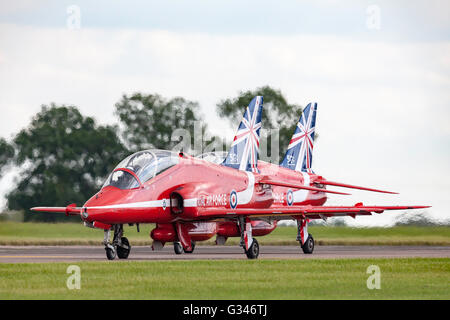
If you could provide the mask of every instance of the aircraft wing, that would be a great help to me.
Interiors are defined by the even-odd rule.
[[[280,181],[273,180],[266,176],[265,176],[257,182],[260,184],[265,184],[284,187],[296,189],[301,189],[319,192],[330,193],[344,195],[351,195],[347,193],[346,193],[319,188],[311,186],[307,186],[300,184],[291,183]]]
[[[315,182],[315,183],[325,185],[335,186],[339,187],[355,189],[363,190],[368,191],[383,193],[394,194],[399,194],[396,192],[394,192],[382,190],[371,188],[364,187],[337,182],[325,180],[325,179],[322,178],[316,181]]]
[[[258,183],[291,188],[296,189],[303,189],[313,191],[329,193],[345,195],[350,195],[347,193],[339,192],[316,187],[318,185],[326,185],[346,188],[362,190],[374,192],[384,193],[391,194],[399,194],[396,192],[394,192],[377,189],[359,186],[347,184],[331,181],[326,180],[322,177],[315,181],[312,186],[307,186],[290,182],[277,181],[268,176],[262,176],[258,182]]]
[[[207,218],[230,218],[234,216],[261,217],[275,217],[278,219],[291,219],[291,217],[299,216],[303,216],[309,219],[325,219],[329,217],[342,216],[350,216],[355,217],[358,215],[370,215],[373,213],[381,213],[387,210],[396,210],[419,209],[428,208],[431,206],[365,206],[359,203],[354,206],[302,206],[278,207],[262,209],[240,208],[233,209],[211,208],[199,209],[199,216]]]

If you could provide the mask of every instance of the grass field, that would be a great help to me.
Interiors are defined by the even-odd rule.
[[[402,226],[390,228],[357,228],[330,226],[310,226],[309,231],[314,237],[317,245],[450,245],[450,227],[446,226],[438,227],[424,227]],[[81,223],[62,223],[56,224],[34,223],[0,222],[0,245],[100,245],[103,239],[103,230],[85,228]],[[279,227],[268,236],[257,238],[261,245],[297,245],[295,227]],[[151,245],[149,234],[154,225],[142,225],[140,234],[136,232],[136,227],[125,227],[125,234],[133,245]],[[227,244],[234,245],[238,243],[237,237],[228,240]],[[213,244],[214,238],[209,241],[198,244]]]
[[[0,264],[0,299],[253,299],[257,300],[262,299],[450,299],[450,259],[418,259],[364,259],[312,260],[202,261],[158,261],[136,262],[123,261],[109,262],[83,262],[77,263],[81,270],[81,290],[70,290],[66,287],[68,263],[20,264]],[[369,265],[377,265],[380,269],[381,289],[368,290],[366,283],[369,276],[366,272]]]

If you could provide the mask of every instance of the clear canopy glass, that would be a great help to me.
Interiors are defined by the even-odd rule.
[[[164,150],[152,149],[154,150],[146,150],[135,153],[129,156],[117,165],[106,181],[103,187],[110,186],[114,186],[121,189],[131,189],[139,187],[141,182],[141,185],[179,162],[179,157],[177,153]]]

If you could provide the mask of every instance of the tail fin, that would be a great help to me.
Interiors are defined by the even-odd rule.
[[[313,146],[314,142],[315,128],[317,108],[317,103],[311,103],[304,109],[300,118],[293,136],[290,142],[284,159],[281,164],[282,167],[288,168],[296,171],[311,172]]]
[[[239,126],[228,154],[222,164],[226,166],[245,171],[258,172],[257,165],[258,158],[261,123],[263,100],[263,96],[255,96],[246,109],[242,120]]]

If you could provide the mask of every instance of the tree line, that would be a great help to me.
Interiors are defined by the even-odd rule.
[[[100,188],[110,171],[127,155],[145,149],[154,148],[171,150],[179,143],[173,136],[173,129],[182,128],[190,132],[191,144],[194,146],[200,129],[201,137],[210,137],[206,142],[202,138],[199,146],[204,147],[207,142],[216,139],[221,144],[226,142],[210,134],[210,129],[204,119],[198,103],[181,97],[167,98],[157,94],[134,93],[123,97],[114,105],[114,113],[117,117],[117,124],[99,125],[94,118],[82,114],[76,106],[51,104],[42,106],[39,112],[33,116],[29,125],[18,132],[10,141],[0,137],[0,178],[8,168],[16,167],[20,172],[14,187],[6,196],[8,210],[24,211],[24,221],[67,221],[67,217],[54,214],[39,214],[30,212],[29,208],[36,206],[65,206],[71,203],[81,205]],[[272,137],[270,129],[277,128],[279,137],[279,150],[275,158],[283,156],[302,110],[301,105],[289,104],[281,91],[268,86],[264,86],[253,90],[239,92],[237,96],[223,99],[217,103],[216,110],[219,116],[237,127],[245,108],[255,95],[264,95],[263,129],[270,133],[262,138],[261,144],[267,143],[267,149],[271,150]],[[201,150],[183,150],[194,152]]]

